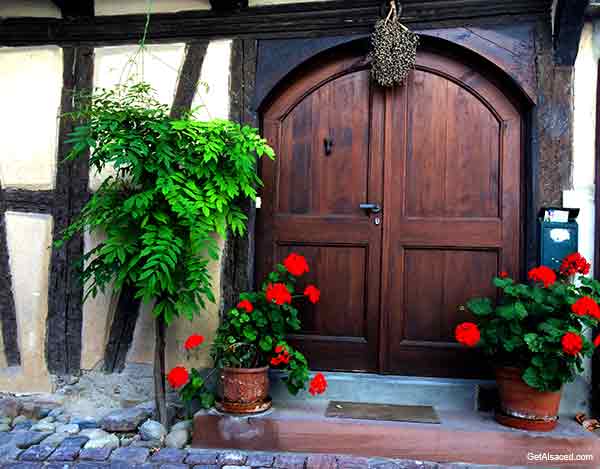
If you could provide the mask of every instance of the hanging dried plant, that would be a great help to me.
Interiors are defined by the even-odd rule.
[[[413,68],[416,60],[416,53],[419,42],[419,36],[400,23],[395,0],[390,1],[390,11],[387,17],[378,21],[375,26],[375,30],[371,37],[372,45],[372,76],[377,83],[387,87],[402,84],[406,79]]]

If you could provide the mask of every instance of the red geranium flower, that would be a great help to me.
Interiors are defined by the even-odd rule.
[[[531,269],[528,274],[529,279],[533,280],[535,282],[539,282],[543,283],[544,287],[547,288],[555,283],[557,277],[555,272],[551,269],[545,266],[541,266],[536,268]]]
[[[562,336],[561,342],[563,349],[564,353],[570,355],[575,356],[582,350],[583,346],[583,340],[581,336],[575,333],[567,332]]]
[[[310,271],[307,263],[305,257],[295,253],[291,253],[283,262],[283,264],[288,272],[294,276],[298,277]]]
[[[571,307],[572,312],[579,316],[583,316],[588,315],[600,320],[600,307],[590,296],[585,296],[578,299]]]
[[[310,382],[309,393],[313,396],[324,393],[327,388],[327,382],[323,374],[319,372],[315,376]]]
[[[254,308],[251,302],[247,300],[241,300],[237,305],[237,309],[242,309],[246,311],[247,313],[251,313],[252,312]]]
[[[500,276],[498,277],[504,279],[509,277],[508,272],[504,271],[502,271],[497,275]]]
[[[200,335],[194,334],[189,336],[187,340],[185,342],[184,347],[186,350],[190,350],[199,346],[204,342],[204,337]]]
[[[477,325],[473,323],[469,322],[465,322],[458,325],[455,330],[455,334],[456,340],[460,343],[470,347],[474,347],[480,340],[481,336],[480,331]]]
[[[560,268],[560,273],[568,276],[577,274],[577,273],[585,275],[589,273],[591,265],[580,253],[576,252],[565,257],[562,262]]]
[[[167,377],[170,385],[175,389],[182,387],[188,382],[189,378],[189,374],[186,368],[181,366],[177,366],[172,369],[169,373]]]
[[[273,284],[269,284],[266,290],[266,300],[270,303],[274,302],[278,305],[282,305],[286,303],[290,304],[292,300],[291,295],[285,284],[281,283],[277,283]]]
[[[285,347],[278,345],[275,349],[275,353],[279,354],[277,356],[272,358],[270,364],[276,366],[282,363],[285,364],[289,364],[290,360],[290,356],[289,353]]]
[[[309,301],[315,304],[319,301],[320,297],[320,291],[316,286],[312,285],[308,285],[304,291],[304,295],[308,297]]]
[[[600,335],[599,335],[594,339],[594,343],[593,341],[595,347],[596,347],[600,346]]]

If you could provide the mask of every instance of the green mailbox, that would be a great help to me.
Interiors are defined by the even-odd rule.
[[[538,254],[539,264],[555,269],[559,267],[562,259],[567,255],[578,251],[578,226],[576,219],[579,214],[580,209],[568,208],[542,208],[539,213],[538,217],[539,227],[539,237],[540,241]]]

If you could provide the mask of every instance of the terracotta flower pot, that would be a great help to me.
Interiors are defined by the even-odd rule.
[[[522,370],[514,367],[501,367],[496,370],[496,378],[500,399],[501,408],[496,414],[496,420],[503,425],[527,430],[542,431],[550,431],[556,427],[558,420],[558,413],[562,391],[552,392],[544,392],[536,390],[525,383],[522,378]]]
[[[271,401],[269,397],[269,378],[268,374],[269,366],[258,368],[233,368],[225,367],[222,371],[221,375],[223,399],[220,406],[224,411],[234,413],[254,413],[261,412],[271,407]]]

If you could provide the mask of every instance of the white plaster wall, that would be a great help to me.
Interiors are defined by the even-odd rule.
[[[209,44],[203,64],[201,72],[201,81],[193,101],[192,107],[197,108],[196,115],[199,119],[221,118],[225,119],[229,118],[230,104],[229,89],[230,75],[231,49],[232,41],[228,40],[223,40],[219,41],[213,41]]]
[[[63,68],[61,47],[37,47],[35,48],[0,48],[0,127],[2,131],[0,142],[0,181],[3,187],[35,189],[51,189],[54,185],[56,169],[56,160]]]
[[[573,161],[572,174],[573,187],[563,193],[564,206],[575,207],[582,209],[578,219],[579,225],[579,251],[594,264],[595,214],[594,202],[595,154],[596,104],[596,92],[598,61],[600,57],[600,21],[586,23],[583,30],[577,60],[575,66],[574,81]]]
[[[61,10],[50,0],[0,0],[0,17],[46,17],[61,18]]]
[[[16,311],[19,349],[21,354],[21,367],[0,369],[0,391],[49,391],[51,387],[45,359],[46,322],[48,311],[48,292],[53,220],[49,215],[6,212],[7,241]]]
[[[164,13],[193,10],[205,10],[210,9],[210,5],[209,0],[95,0],[95,14],[99,16],[106,15],[140,14],[144,14],[149,11],[152,13]]]
[[[145,81],[151,84],[157,93],[157,98],[164,104],[171,105],[175,95],[178,77],[184,60],[185,44],[151,45],[146,46],[144,52],[139,55],[134,63],[129,63],[138,50],[138,45],[96,48],[95,55],[94,86],[98,88],[111,88],[119,84],[124,84],[129,79],[136,81]],[[101,175],[92,170],[90,174],[90,181],[89,185],[92,190],[96,190],[104,179],[113,172],[111,168],[106,168]]]

